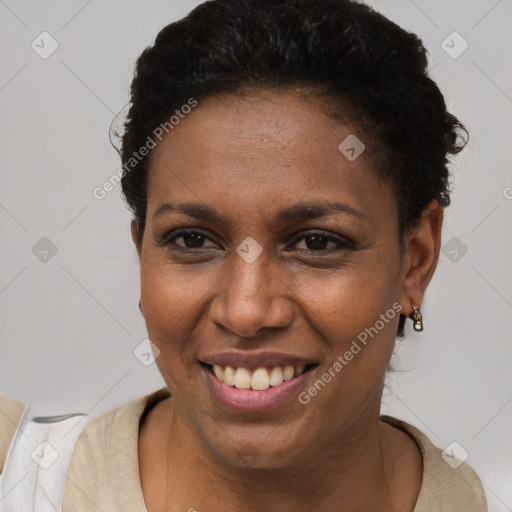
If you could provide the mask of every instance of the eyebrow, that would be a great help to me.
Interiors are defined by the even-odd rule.
[[[346,213],[368,221],[370,219],[361,212],[345,204],[338,202],[331,202],[313,203],[303,202],[281,209],[277,214],[276,221],[280,223],[294,221],[311,220],[327,216],[332,213]],[[182,213],[194,219],[205,219],[225,224],[229,224],[229,220],[224,216],[208,205],[197,203],[190,203],[172,204],[167,202],[159,205],[156,209],[152,218],[154,219],[169,212],[177,212]]]

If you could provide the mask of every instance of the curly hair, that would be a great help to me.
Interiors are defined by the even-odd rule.
[[[199,5],[184,18],[168,25],[159,32],[153,45],[145,49],[138,59],[131,89],[130,107],[124,126],[121,154],[124,170],[121,182],[124,198],[138,225],[140,242],[144,232],[147,203],[147,182],[151,152],[138,160],[133,169],[127,166],[134,153],[143,146],[155,129],[192,98],[196,101],[221,93],[241,94],[250,89],[280,89],[306,87],[321,94],[333,107],[332,113],[336,115],[336,105],[349,109],[353,116],[352,122],[363,127],[376,172],[392,186],[397,202],[400,247],[406,231],[414,227],[431,201],[436,200],[443,208],[450,204],[448,157],[461,151],[467,143],[468,132],[459,120],[447,111],[444,98],[437,85],[428,75],[427,53],[422,41],[367,5],[353,0],[209,0]],[[401,315],[397,336],[403,336],[405,316]]]

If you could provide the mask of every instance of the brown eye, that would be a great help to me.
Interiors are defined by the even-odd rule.
[[[305,244],[309,250],[325,250],[329,243],[336,245],[325,236],[321,235],[310,235],[303,238]]]
[[[174,240],[181,238],[183,239],[184,245],[188,248],[200,248],[203,246],[204,242],[207,237],[200,233],[187,233],[174,238]]]
[[[158,245],[163,247],[164,246],[176,245],[179,249],[199,249],[207,247],[216,247],[216,244],[204,246],[206,240],[212,240],[205,234],[196,230],[181,230],[158,241]],[[184,240],[180,243],[175,242],[180,239]]]
[[[303,243],[304,247],[299,247],[299,250],[302,250],[312,252],[334,252],[342,250],[353,249],[352,245],[351,245],[342,239],[325,233],[311,233],[301,237],[294,242],[293,246],[297,246],[299,243]]]

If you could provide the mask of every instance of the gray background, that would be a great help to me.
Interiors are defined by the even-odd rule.
[[[135,60],[163,26],[187,13],[199,1],[28,1],[0,0],[0,53],[1,160],[0,219],[2,238],[0,249],[0,393],[25,402],[47,415],[79,411],[95,416],[165,385],[154,364],[146,367],[132,353],[146,337],[144,322],[138,311],[139,284],[138,261],[129,233],[130,216],[116,188],[100,201],[92,193],[115,173],[120,162],[108,139],[109,124],[126,103]],[[376,0],[370,3],[403,27],[420,35],[428,49],[433,78],[440,84],[450,110],[464,122],[472,135],[467,149],[453,161],[454,204],[445,213],[442,257],[422,307],[426,331],[416,334],[407,323],[407,340],[397,348],[394,366],[403,371],[390,375],[383,402],[383,411],[416,425],[443,449],[455,440],[469,453],[468,461],[483,480],[491,512],[512,511],[512,347],[510,329],[512,314],[511,230],[512,208],[512,176],[509,157],[512,105],[511,38],[512,1]],[[53,43],[40,33],[47,30],[60,46],[45,60],[30,46],[34,40],[39,52],[47,51]],[[451,33],[457,31],[470,46],[459,56],[465,42]]]

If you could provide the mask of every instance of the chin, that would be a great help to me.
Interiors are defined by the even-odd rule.
[[[210,431],[205,440],[215,456],[225,461],[227,464],[247,469],[279,469],[300,463],[305,457],[305,435],[300,436],[298,432],[291,432],[282,427],[268,426],[257,427],[245,425],[245,427],[231,428],[217,428],[215,433]]]

